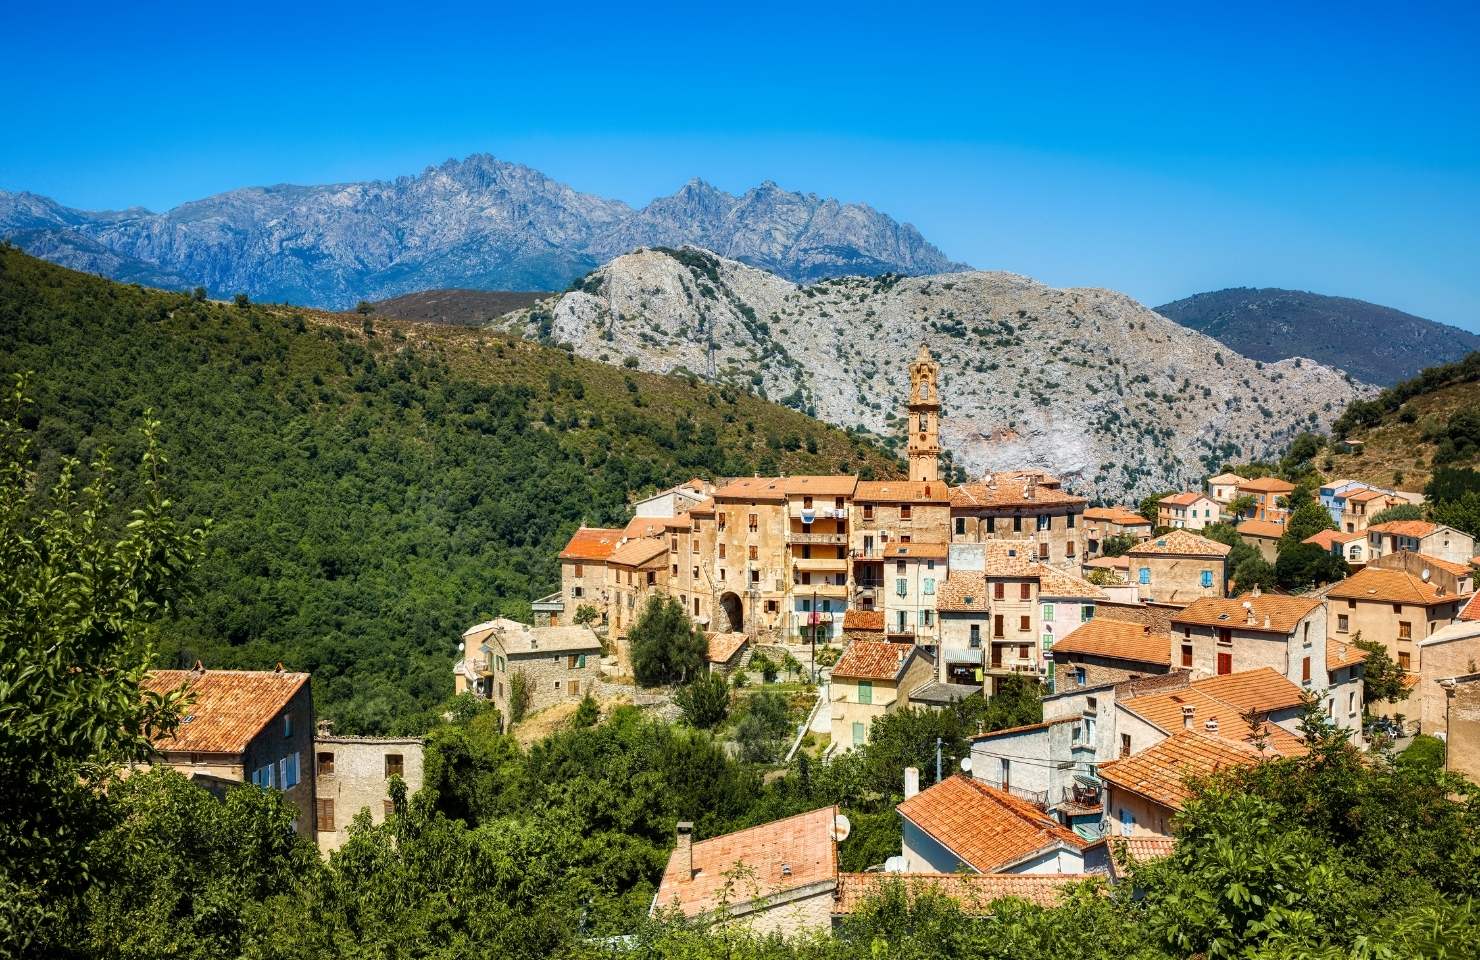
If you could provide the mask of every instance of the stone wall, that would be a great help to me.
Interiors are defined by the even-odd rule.
[[[313,761],[317,783],[318,827],[317,838],[321,852],[327,854],[346,842],[348,825],[360,810],[368,809],[372,822],[380,823],[385,820],[389,798],[389,774],[395,765],[388,758],[400,757],[401,776],[406,784],[408,797],[420,789],[423,783],[423,745],[419,738],[381,738],[320,736],[313,741]]]

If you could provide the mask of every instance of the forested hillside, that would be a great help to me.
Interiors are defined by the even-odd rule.
[[[529,600],[559,586],[555,554],[576,524],[624,520],[629,494],[702,475],[847,470],[891,476],[898,463],[867,442],[737,390],[584,361],[564,351],[480,331],[238,303],[229,305],[107,281],[43,263],[8,247],[0,249],[0,376],[30,371],[43,480],[62,459],[111,447],[116,463],[131,466],[141,453],[136,427],[145,408],[159,417],[177,511],[192,522],[214,521],[193,598],[165,627],[166,660],[226,667],[270,667],[276,662],[314,673],[316,707],[346,730],[373,732],[416,726],[450,693],[454,645],[463,626],[494,614],[525,615]]]

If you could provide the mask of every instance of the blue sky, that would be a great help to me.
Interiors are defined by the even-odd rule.
[[[919,5],[689,4],[440,5],[296,4],[229,10],[225,4],[10,4],[0,15],[0,58],[6,65],[6,119],[0,127],[0,189],[29,189],[87,209],[141,205],[156,209],[240,185],[391,177],[479,150],[529,164],[582,190],[641,204],[697,176],[736,192],[769,178],[785,187],[866,202],[914,225],[951,256],[982,268],[1018,271],[1053,284],[1118,288],[1149,304],[1224,286],[1281,286],[1356,296],[1480,331],[1480,14],[1466,6],[1154,5]]]

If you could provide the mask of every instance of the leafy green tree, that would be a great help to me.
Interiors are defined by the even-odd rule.
[[[1416,504],[1402,503],[1387,508],[1373,515],[1368,521],[1369,525],[1374,525],[1393,521],[1416,520],[1424,520],[1424,510]]]
[[[770,762],[777,759],[788,737],[793,731],[786,699],[776,692],[759,692],[747,698],[744,710],[735,729],[735,738],[743,758],[751,762]]]
[[[1363,639],[1359,631],[1352,639],[1352,645],[1368,653],[1364,662],[1363,691],[1364,706],[1383,702],[1396,703],[1407,699],[1411,690],[1404,684],[1405,672],[1391,656],[1385,644],[1380,641]]]
[[[576,711],[572,717],[572,726],[582,728],[594,726],[600,720],[600,708],[597,701],[588,693],[580,702]]]
[[[1138,544],[1138,538],[1130,534],[1123,533],[1112,535],[1101,541],[1101,555],[1108,557],[1121,557]]]
[[[1154,526],[1159,523],[1158,510],[1161,500],[1172,495],[1175,491],[1161,491],[1147,496],[1138,503],[1138,513]]]
[[[1276,569],[1263,556],[1256,553],[1243,559],[1233,573],[1232,578],[1239,592],[1243,593],[1254,589],[1269,590],[1274,588],[1277,583]]]
[[[374,313],[374,305],[367,301],[361,300],[356,307],[356,313],[365,316]]]
[[[1435,503],[1432,508],[1432,517],[1435,522],[1446,525],[1480,539],[1480,492],[1470,490],[1457,499]]]
[[[730,703],[730,691],[728,682],[722,674],[712,672],[701,675],[679,689],[675,695],[675,703],[679,707],[686,722],[697,729],[711,729],[723,722],[728,715]]]
[[[1241,494],[1234,497],[1228,505],[1228,511],[1233,517],[1240,518],[1249,516],[1254,512],[1257,502],[1256,498],[1251,494]]]
[[[200,553],[203,532],[184,528],[174,517],[159,480],[165,465],[155,422],[146,415],[142,430],[138,486],[142,505],[125,515],[116,504],[113,469],[101,454],[86,471],[76,459],[63,460],[55,484],[39,485],[32,458],[33,436],[25,426],[29,405],[24,377],[16,377],[0,415],[0,619],[0,783],[0,952],[35,953],[54,935],[77,895],[92,885],[97,868],[92,845],[112,816],[101,792],[122,765],[149,758],[153,737],[169,733],[178,721],[183,695],[146,692],[139,687],[155,648],[156,624],[170,615],[182,593],[187,572]]]
[[[1281,550],[1292,544],[1298,544],[1322,531],[1337,529],[1328,509],[1318,501],[1310,500],[1295,508],[1286,522],[1285,532],[1281,539]]]
[[[693,624],[677,598],[655,595],[650,596],[628,635],[635,678],[643,686],[682,682],[702,674],[708,649],[707,642],[701,630]]]
[[[525,672],[517,670],[511,673],[510,677],[509,710],[511,723],[519,723],[525,718],[532,694],[530,687],[531,682]]]
[[[1349,575],[1350,569],[1345,560],[1336,556],[1314,544],[1297,543],[1281,550],[1275,564],[1275,575],[1278,586],[1288,591],[1297,592],[1319,585],[1337,582]]]
[[[238,309],[245,310],[249,309],[252,305],[249,296],[245,293],[236,293],[233,299],[234,304]]]
[[[594,623],[598,620],[600,615],[598,610],[594,605],[588,604],[580,604],[577,608],[572,622],[578,625],[589,625]]]

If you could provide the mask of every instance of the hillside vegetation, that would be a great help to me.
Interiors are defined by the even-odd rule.
[[[483,326],[509,312],[530,307],[551,294],[547,292],[489,291],[465,289],[439,289],[422,291],[376,302],[371,307],[374,315],[397,319],[468,326]]]
[[[146,408],[154,409],[170,464],[171,494],[187,520],[214,521],[194,597],[165,627],[167,662],[187,665],[200,656],[211,666],[312,670],[318,710],[347,730],[374,732],[422,725],[427,711],[450,694],[454,646],[464,626],[493,615],[526,615],[529,600],[558,587],[556,554],[575,525],[624,521],[629,496],[698,475],[851,470],[894,476],[898,462],[866,442],[735,389],[614,367],[490,332],[251,305],[228,305],[112,282],[46,264],[11,248],[0,248],[0,376],[33,370],[34,424],[43,479],[57,472],[60,459],[110,448],[120,466],[136,462],[141,450],[134,428]]]
[[[1196,295],[1155,308],[1157,312],[1181,324],[1214,337],[1237,352],[1257,360],[1271,362],[1303,356],[1346,371],[1359,380],[1385,386],[1401,381],[1436,363],[1457,360],[1480,347],[1480,335],[1387,307],[1351,298],[1280,289],[1233,288]]]

